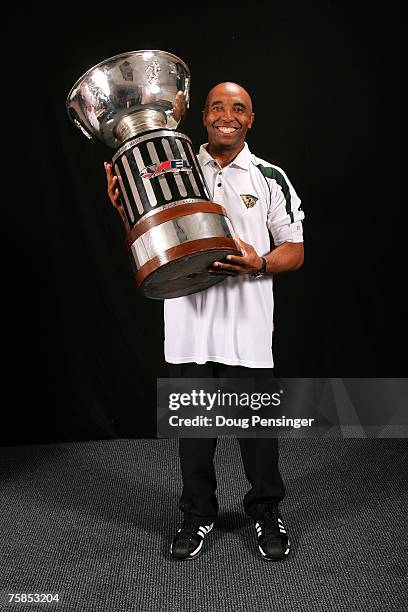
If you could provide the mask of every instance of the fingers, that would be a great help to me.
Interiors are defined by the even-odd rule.
[[[118,187],[116,187],[117,182],[117,178],[118,177],[114,176],[109,186],[108,187],[108,194],[110,198],[114,200],[114,204],[118,203],[119,201],[119,197],[120,195]]]
[[[120,189],[116,188],[113,194],[113,198],[115,202],[115,206],[117,204],[119,207],[119,199],[120,195],[119,190]]]
[[[109,182],[113,177],[112,168],[112,164],[111,164],[108,162],[104,162],[104,165],[108,181]]]
[[[239,273],[235,271],[234,272],[230,272],[226,270],[218,270],[211,268],[209,270],[208,268],[208,273],[212,276],[238,276]]]
[[[238,276],[238,273],[230,273],[226,271],[222,272],[218,272],[211,270],[208,271],[211,276],[235,277]]]
[[[117,178],[116,175],[113,175],[112,170],[112,165],[108,162],[104,162],[104,165],[106,173],[108,183],[109,187],[113,185],[112,181]]]
[[[218,262],[214,262],[208,271],[211,273],[224,275],[226,274],[236,276],[245,272],[245,270],[239,266]]]
[[[248,247],[251,248],[251,245],[242,240],[238,234],[235,235],[236,241],[239,245],[240,246],[244,256],[248,254]]]
[[[104,161],[104,165],[106,173],[108,186],[108,194],[111,201],[114,206],[119,205],[119,198],[120,194],[119,189],[117,186],[118,182],[118,177],[112,173],[112,164]]]
[[[104,162],[104,165],[107,177],[108,189],[107,189],[109,198],[112,204],[118,212],[128,233],[130,231],[130,227],[123,206],[120,201],[120,194],[118,186],[117,188],[118,181],[118,177],[112,173],[112,165],[108,162]]]
[[[246,262],[242,261],[244,260],[244,257],[242,256],[228,255],[227,254],[226,259],[236,265],[239,265]]]
[[[173,112],[173,116],[176,121],[179,121],[184,115],[186,111],[186,104],[184,92],[180,91],[178,91],[176,95],[174,105]]]

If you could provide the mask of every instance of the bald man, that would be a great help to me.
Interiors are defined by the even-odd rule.
[[[216,261],[209,272],[226,277],[224,281],[196,294],[164,301],[165,332],[165,357],[171,378],[252,378],[262,384],[273,377],[272,333],[273,329],[273,274],[299,269],[303,262],[302,212],[299,198],[283,170],[251,153],[244,138],[255,122],[250,94],[237,83],[226,82],[214,86],[208,94],[202,116],[209,140],[200,147],[198,159],[213,201],[226,209],[242,251],[242,256],[229,256],[226,261]],[[263,560],[276,561],[286,558],[290,551],[290,544],[279,507],[285,495],[285,488],[278,468],[278,440],[274,438],[238,438],[245,474],[251,487],[243,498],[243,509],[254,522],[254,533],[260,556]],[[217,485],[213,459],[217,438],[179,438],[179,453],[183,484],[179,503],[184,519],[171,544],[170,551],[173,558],[179,560],[193,559],[202,551],[205,537],[212,530],[218,515]],[[119,211],[119,195],[110,165],[106,164],[109,198]],[[182,112],[183,99],[177,96],[175,113]],[[274,247],[271,251],[271,236]]]
[[[200,147],[198,159],[214,202],[225,207],[235,230],[243,255],[229,257],[227,262],[215,261],[210,272],[226,276],[225,281],[197,294],[165,301],[165,355],[171,377],[208,378],[252,377],[269,381],[273,375],[272,341],[273,319],[273,274],[299,269],[303,262],[302,212],[299,199],[283,170],[251,154],[245,139],[254,122],[254,114],[250,94],[238,84],[227,82],[214,86],[208,94],[202,116],[209,140]],[[289,554],[290,545],[278,503],[284,498],[285,489],[278,467],[278,440],[274,438],[238,438],[245,474],[251,486],[243,501],[244,511],[253,519],[260,558],[267,560],[281,560]],[[204,539],[214,526],[218,514],[217,487],[213,461],[217,438],[197,438],[178,439],[183,485],[179,508],[184,514],[184,520],[171,545],[171,553],[175,559],[192,559],[202,551]],[[275,248],[270,251],[270,234]]]

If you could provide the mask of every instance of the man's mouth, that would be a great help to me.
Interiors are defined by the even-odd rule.
[[[219,131],[224,134],[231,134],[237,130],[239,128],[235,127],[219,126],[213,126]]]

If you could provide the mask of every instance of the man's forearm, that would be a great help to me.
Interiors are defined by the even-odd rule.
[[[277,247],[267,255],[265,257],[267,262],[266,271],[267,274],[272,274],[296,270],[302,266],[304,259],[304,252],[303,243],[289,243],[285,242]]]

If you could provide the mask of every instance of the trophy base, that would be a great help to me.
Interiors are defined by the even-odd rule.
[[[189,254],[183,253],[186,245],[174,248],[181,251],[177,258],[177,253],[163,253],[163,257],[168,257],[168,262],[163,264],[158,261],[148,263],[155,268],[143,279],[147,271],[142,268],[136,275],[136,281],[143,295],[151,299],[171,299],[197,293],[223,281],[227,276],[208,273],[209,267],[215,262],[223,259],[229,254],[242,255],[236,248],[211,248],[197,253],[199,246],[195,244],[189,247],[195,251]],[[214,239],[208,239],[204,242],[210,241],[214,243]],[[196,243],[201,241],[193,241]]]
[[[227,254],[243,255],[233,237],[233,230],[224,208],[212,202],[203,201],[192,203],[178,204],[169,208],[159,210],[139,220],[127,236],[125,242],[130,251],[132,265],[135,270],[137,285],[145,296],[154,299],[166,299],[179,297],[201,291],[226,278],[208,272],[209,267],[216,261],[225,258]]]

